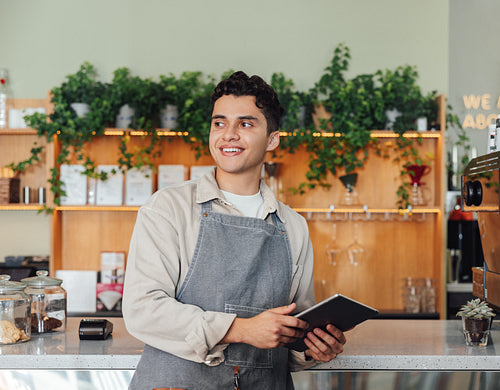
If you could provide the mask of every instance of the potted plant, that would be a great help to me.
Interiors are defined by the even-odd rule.
[[[143,89],[144,91],[144,85],[141,79],[137,76],[132,76],[130,70],[125,67],[117,68],[113,73],[113,78],[107,89],[107,96],[111,104],[112,109],[116,112],[116,119],[115,128],[135,128],[137,124],[136,111],[140,105],[144,96]]]
[[[179,108],[179,115],[177,123],[179,129],[186,133],[183,137],[185,142],[190,143],[196,151],[196,159],[203,153],[208,153],[209,136],[211,119],[211,97],[217,83],[212,75],[205,78],[201,72],[183,72],[176,82]]]
[[[280,103],[284,110],[284,113],[280,125],[283,130],[293,131],[306,128],[312,123],[312,119],[311,115],[312,111],[312,97],[308,92],[298,91],[296,89],[292,79],[287,79],[283,73],[278,72],[272,74],[271,80],[270,84],[276,92],[279,98]]]
[[[368,156],[368,146],[374,143],[371,134],[371,130],[380,128],[385,121],[383,97],[378,89],[374,75],[360,75],[350,80],[345,76],[349,65],[350,55],[349,48],[341,43],[336,47],[332,60],[319,80],[311,90],[310,94],[315,107],[313,118],[317,130],[321,132],[335,132],[333,137],[318,137],[311,131],[304,130],[296,133],[294,139],[288,139],[283,143],[292,153],[299,144],[304,144],[311,157],[309,161],[309,170],[306,175],[308,181],[299,185],[295,192],[304,193],[306,188],[314,188],[318,185],[326,187],[330,186],[325,180],[328,174],[336,175],[339,173],[348,174],[363,166]]]
[[[462,306],[456,315],[462,318],[462,324],[465,338],[467,346],[486,346],[488,342],[488,337],[492,319],[496,315],[486,302],[478,298],[467,302],[467,304]]]
[[[69,103],[70,107],[75,111],[77,117],[85,117],[90,110],[89,105],[98,97],[103,93],[104,87],[102,83],[96,81],[97,72],[94,66],[88,62],[84,62],[76,73],[68,75],[59,88],[63,101]]]
[[[386,117],[385,129],[390,129],[400,133],[409,130],[415,130],[416,126],[417,118],[425,116],[430,124],[434,122],[437,116],[437,104],[435,100],[436,93],[432,92],[426,96],[423,95],[417,82],[419,76],[415,66],[400,66],[393,70],[386,69],[385,71],[380,70],[375,73],[384,101]]]

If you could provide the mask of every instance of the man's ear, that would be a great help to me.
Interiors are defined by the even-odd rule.
[[[280,140],[280,138],[279,131],[275,131],[271,133],[268,138],[268,145],[266,149],[266,151],[271,151],[275,149],[279,146]]]

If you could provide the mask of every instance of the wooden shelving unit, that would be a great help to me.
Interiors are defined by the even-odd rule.
[[[429,203],[424,207],[401,211],[396,208],[396,191],[401,179],[398,165],[389,158],[382,158],[371,149],[364,168],[358,171],[357,191],[364,207],[348,209],[339,205],[344,188],[338,178],[330,176],[329,181],[332,186],[329,190],[318,188],[302,196],[286,191],[280,196],[282,200],[306,217],[315,253],[315,280],[317,301],[334,292],[340,292],[385,311],[402,311],[401,284],[404,277],[430,277],[435,279],[438,287],[438,308],[441,318],[445,318],[445,227],[444,223],[445,177],[445,112],[445,99],[440,97],[440,121],[442,131],[421,133],[411,132],[405,135],[411,137],[425,136],[418,147],[421,153],[432,152],[435,157],[431,170],[424,180],[429,196]],[[51,274],[60,269],[99,270],[100,251],[127,251],[138,208],[134,206],[64,206],[55,208],[51,220],[51,253],[50,268]],[[194,150],[179,137],[179,133],[161,129],[163,140],[163,155],[155,160],[154,164],[214,165],[211,156],[202,155],[197,161]],[[37,137],[33,131],[0,130],[0,165],[21,159],[27,155]],[[275,157],[269,155],[269,159],[281,163],[279,176],[283,190],[297,185],[305,179],[308,155],[302,147],[292,155],[278,152]],[[86,150],[96,164],[112,164],[117,162],[119,137],[126,129],[107,129],[106,135],[95,140]],[[21,177],[21,186],[28,185],[35,187],[46,185],[49,169],[55,165],[54,156],[58,146],[50,144],[42,163]],[[346,257],[345,249],[352,243],[352,236],[355,222],[358,226],[359,243],[366,249],[361,265],[351,266]],[[337,227],[337,246],[344,250],[339,265],[329,265],[325,249],[330,240],[333,222]],[[391,142],[397,135],[388,131],[375,131],[371,134],[381,142]],[[140,132],[131,132],[131,145],[144,142]],[[26,209],[19,205],[1,205],[0,210]],[[335,134],[323,134],[319,136],[335,136]],[[49,206],[52,200],[48,192]]]

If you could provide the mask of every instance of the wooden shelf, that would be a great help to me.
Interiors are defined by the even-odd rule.
[[[297,213],[306,213],[343,214],[347,213],[362,214],[372,213],[373,214],[387,214],[406,215],[411,214],[439,214],[442,210],[436,207],[432,208],[398,209],[394,208],[390,209],[362,208],[336,208],[332,210],[329,208],[296,208],[292,207]],[[87,205],[76,205],[74,206],[69,205],[65,206],[59,206],[55,207],[55,210],[60,211],[138,211],[141,206],[128,206],[124,205],[120,206],[109,206]],[[17,205],[9,205],[14,207]]]
[[[441,132],[437,131],[427,131],[423,132],[417,131],[408,131],[403,134],[403,138],[435,138],[433,139],[441,138]],[[399,134],[389,130],[371,130],[371,138],[397,138],[401,136]],[[341,137],[343,134],[339,132],[314,132],[312,136],[328,138],[337,137]],[[295,134],[292,132],[280,131],[280,136],[292,136]]]
[[[0,204],[0,210],[40,210],[44,209],[42,205],[32,204],[27,205],[23,204]]]
[[[60,211],[113,211],[117,212],[124,211],[128,212],[132,211],[133,212],[137,212],[140,206],[101,206],[86,205],[82,206],[59,206],[55,207],[55,210]]]
[[[398,209],[394,208],[390,209],[366,208],[334,208],[333,210],[329,208],[293,208],[296,212],[303,213],[323,213],[330,214],[328,213],[337,214],[351,213],[362,214],[372,213],[375,214],[395,214],[399,215],[416,214],[423,214],[432,213],[439,214],[441,211],[441,209],[436,207],[434,208],[426,208],[404,209]]]
[[[143,136],[147,134],[147,132],[141,130],[108,128],[104,132],[104,136],[121,136],[128,133],[131,136]],[[428,138],[437,139],[442,137],[441,131],[427,131],[423,132],[417,131],[407,131],[402,136],[406,138]],[[389,130],[371,130],[371,138],[399,138],[399,134]],[[188,136],[189,132],[173,131],[169,129],[156,128],[155,131],[159,136],[170,137]],[[314,132],[313,135],[319,137],[331,138],[332,137],[338,137],[342,136],[342,133],[325,132]],[[293,136],[293,132],[280,131],[280,136],[284,137]]]
[[[1,129],[0,132],[0,136],[3,135],[16,135],[14,136],[21,135],[37,135],[37,131],[33,129]]]
[[[266,159],[281,163],[279,177],[283,191],[279,199],[306,217],[315,255],[314,275],[317,301],[335,292],[343,293],[382,311],[402,311],[401,280],[406,277],[432,277],[438,282],[438,306],[441,318],[445,318],[445,235],[444,210],[446,181],[445,152],[445,96],[440,98],[440,119],[441,131],[407,132],[402,136],[412,138],[422,137],[422,142],[414,144],[421,154],[432,153],[434,157],[431,171],[425,178],[425,187],[428,194],[428,206],[409,210],[400,210],[395,207],[397,198],[396,190],[401,180],[399,165],[390,157],[386,158],[377,155],[375,149],[369,149],[365,166],[357,170],[358,180],[356,187],[361,203],[367,206],[350,208],[334,206],[333,211],[330,205],[340,204],[344,189],[338,177],[327,176],[331,189],[315,188],[302,196],[286,190],[297,186],[305,180],[309,155],[303,146],[292,154],[277,152]],[[100,251],[127,251],[139,206],[61,206],[55,207],[51,219],[51,253],[50,270],[52,276],[57,269],[99,270]],[[120,135],[131,134],[129,146],[144,145],[148,140],[144,138],[145,132],[136,130],[105,129],[105,136],[98,137],[84,149],[96,165],[115,164],[119,155]],[[189,134],[157,128],[158,134],[165,138],[162,155],[155,158],[152,164],[214,165],[212,158],[204,154],[197,160],[193,149],[181,138]],[[0,165],[10,163],[14,158],[20,160],[28,154],[34,139],[38,140],[35,131],[30,129],[6,129],[0,131],[1,140],[0,145]],[[337,224],[336,242],[343,251],[341,256],[347,256],[346,251],[353,240],[353,224],[358,222],[358,239],[365,249],[363,263],[356,267],[349,266],[347,261],[334,267],[329,264],[325,249],[332,239],[332,222]],[[21,177],[21,186],[39,187],[47,184],[50,169],[54,167],[58,146],[56,136],[54,144],[48,144],[40,166],[34,172],[28,172]],[[0,210],[40,210],[40,205],[0,205]],[[376,130],[371,133],[373,138],[389,140],[400,136],[392,131]],[[334,137],[339,133],[317,133],[317,137]],[[53,207],[51,196],[47,190],[48,206]],[[291,136],[284,131],[281,136]]]

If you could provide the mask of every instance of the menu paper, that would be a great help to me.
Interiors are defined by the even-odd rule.
[[[62,182],[62,190],[67,194],[61,197],[61,205],[85,205],[87,201],[87,176],[83,174],[86,168],[81,165],[74,165],[62,164],[60,167],[60,179]]]
[[[97,271],[56,270],[56,278],[62,279],[63,281],[61,285],[67,292],[67,312],[84,313],[92,313],[96,311],[96,295]]]
[[[98,165],[98,173],[105,172],[108,174],[107,180],[98,180],[96,192],[96,205],[119,206],[123,204],[123,180],[124,182],[123,173],[119,169],[118,165]]]
[[[173,185],[180,184],[186,180],[187,167],[183,165],[169,164],[171,165],[158,165],[158,190]]]
[[[127,205],[142,205],[151,197],[153,188],[152,173],[152,169],[149,167],[142,167],[140,170],[136,168],[131,169],[126,172],[125,185],[126,190],[125,203]]]
[[[105,251],[100,253],[101,261],[101,282],[107,284],[124,283],[125,263],[125,252],[109,252]]]

